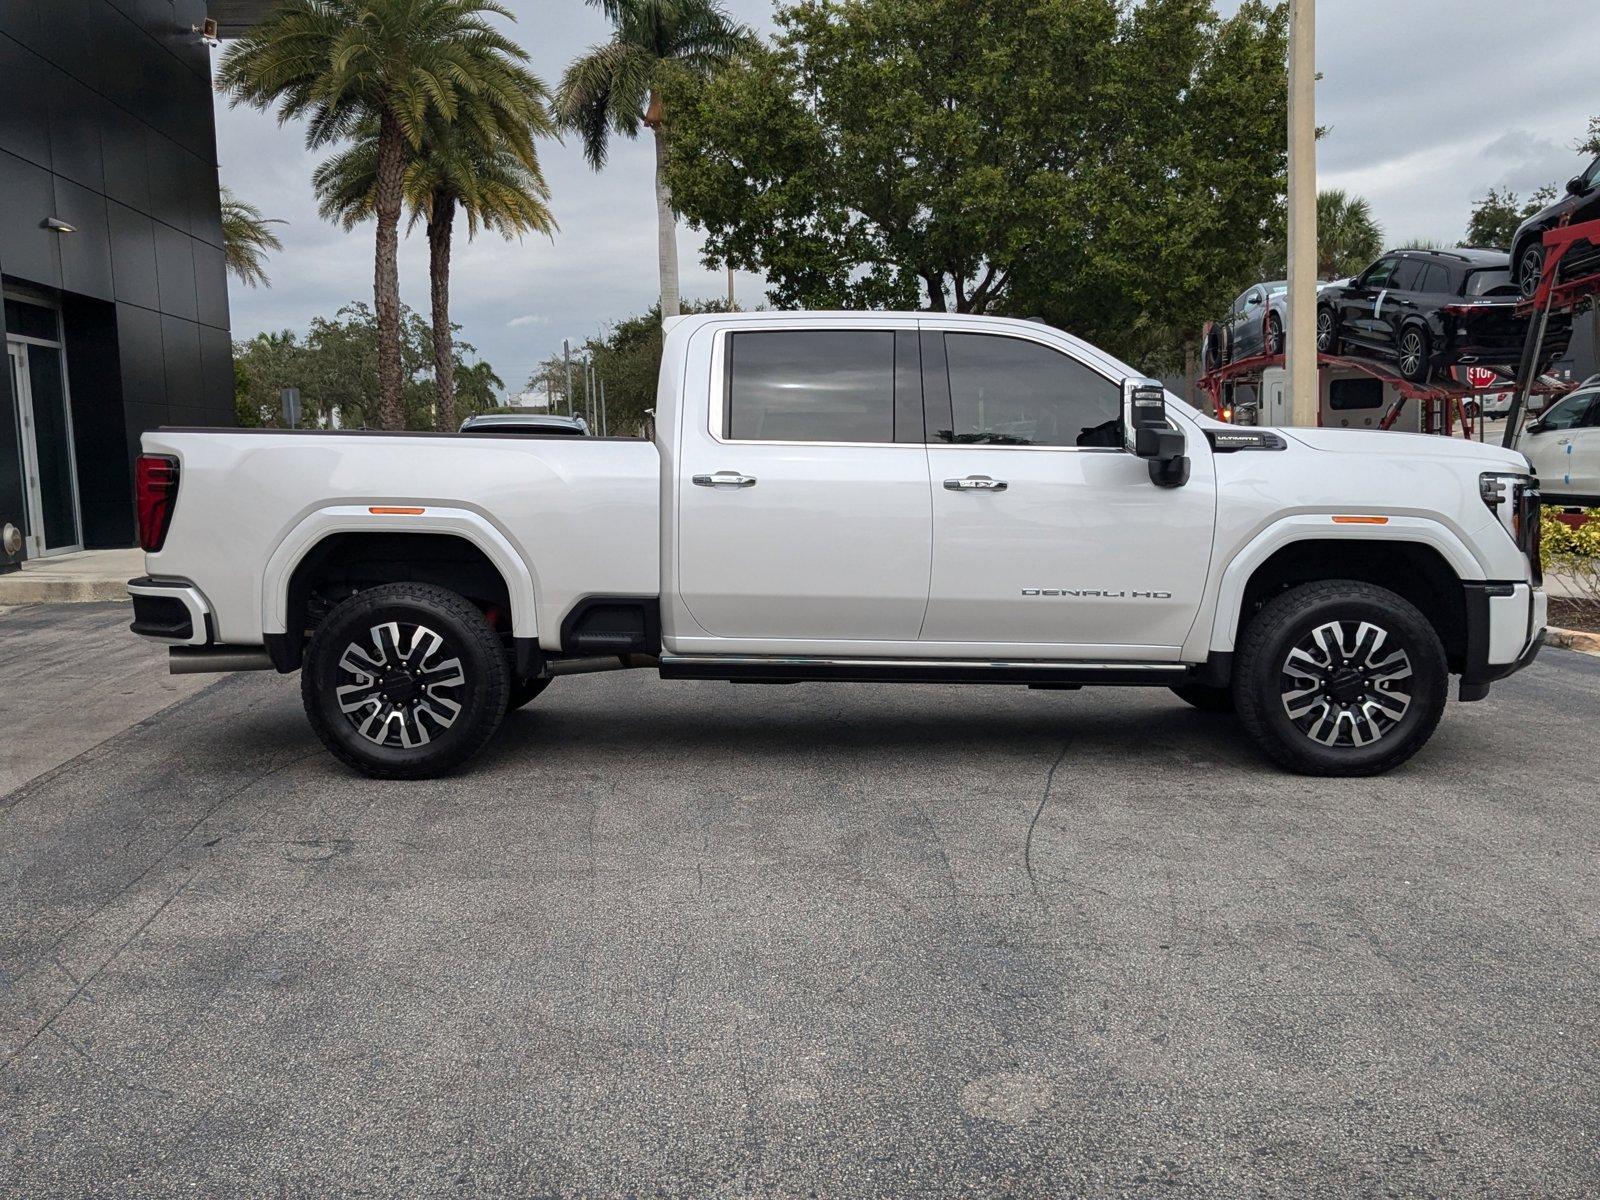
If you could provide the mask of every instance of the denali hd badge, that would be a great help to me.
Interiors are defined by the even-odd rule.
[[[1159,599],[1172,599],[1171,591],[1130,589],[1113,590],[1103,589],[1057,589],[1025,588],[1020,592],[1024,596],[1098,598]]]

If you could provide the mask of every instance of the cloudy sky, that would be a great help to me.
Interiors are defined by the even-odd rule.
[[[1319,149],[1319,182],[1367,196],[1391,243],[1420,236],[1453,240],[1463,235],[1472,202],[1492,185],[1522,192],[1573,176],[1582,164],[1571,147],[1600,109],[1593,38],[1553,36],[1547,31],[1591,22],[1593,0],[1322,0],[1318,28],[1318,122],[1331,128]],[[647,141],[617,140],[604,173],[589,170],[575,142],[549,145],[542,154],[561,231],[555,239],[505,243],[491,236],[468,245],[462,229],[454,256],[453,315],[471,341],[515,390],[565,336],[578,340],[649,306],[657,292],[651,152]],[[280,231],[285,249],[269,263],[270,289],[231,286],[235,337],[270,329],[303,329],[311,318],[371,294],[371,228],[347,234],[319,220],[308,179],[316,159],[305,150],[298,127],[279,127],[271,116],[218,103],[221,179],[267,214],[289,221]],[[581,0],[508,0],[519,21],[511,29],[552,87],[568,60],[607,35],[600,12]],[[683,294],[689,298],[723,295],[726,276],[699,265],[697,237],[680,230]],[[402,293],[408,304],[427,312],[426,249],[414,236],[401,249]],[[771,0],[724,0],[733,14],[766,32],[771,30]],[[742,304],[762,300],[760,278],[740,274],[735,287]],[[1219,0],[1231,12],[1237,0]]]

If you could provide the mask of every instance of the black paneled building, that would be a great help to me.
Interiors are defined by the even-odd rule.
[[[7,365],[0,377],[0,532],[8,523],[23,534],[20,553],[0,545],[0,568],[17,560],[76,549],[133,545],[132,465],[141,432],[163,424],[234,424],[228,301],[219,208],[210,47],[204,38],[205,0],[0,0],[0,279],[4,286]],[[233,0],[228,17],[236,25],[251,5]]]

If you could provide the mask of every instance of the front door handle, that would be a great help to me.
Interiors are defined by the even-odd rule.
[[[946,479],[943,484],[945,489],[955,491],[1003,491],[1008,487],[1005,480],[997,480],[987,476],[979,475],[973,475],[959,479]]]
[[[731,471],[721,471],[711,474],[698,474],[691,477],[694,485],[705,487],[744,488],[754,486],[757,482],[756,478]]]

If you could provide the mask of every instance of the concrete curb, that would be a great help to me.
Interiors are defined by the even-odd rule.
[[[23,571],[0,577],[0,606],[17,606],[29,604],[84,603],[128,600],[125,583],[121,580],[40,578]]]
[[[1546,644],[1575,650],[1586,653],[1600,655],[1600,633],[1571,630],[1558,627],[1546,627]]]

